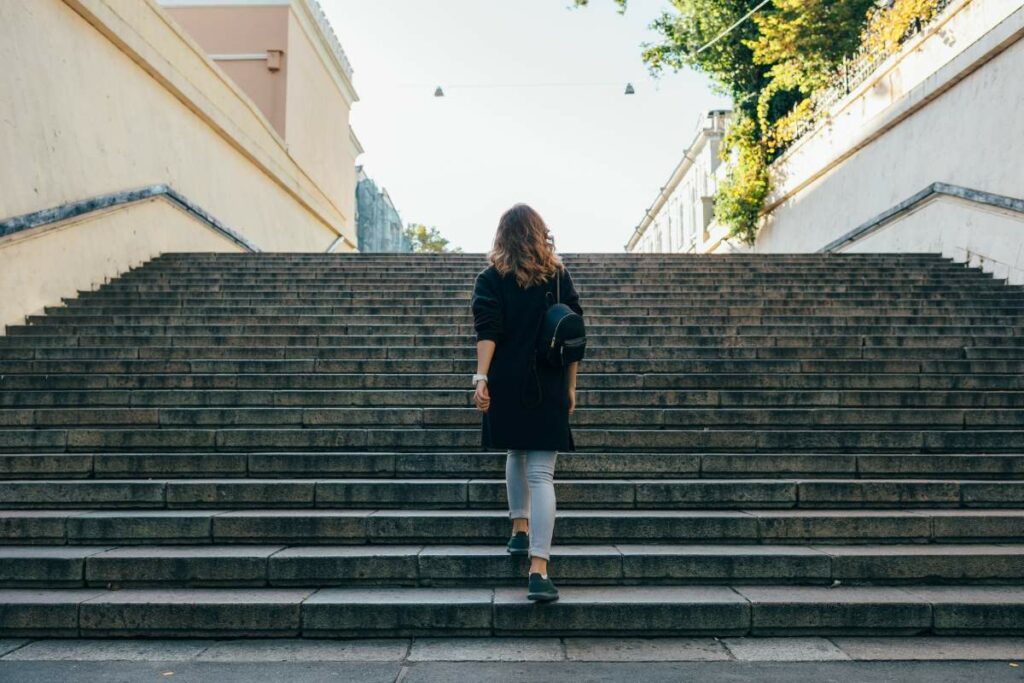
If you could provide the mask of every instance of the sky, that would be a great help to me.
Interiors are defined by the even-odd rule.
[[[553,232],[558,252],[619,252],[694,137],[700,113],[728,106],[728,99],[713,92],[706,77],[694,71],[668,72],[653,80],[641,59],[642,43],[658,40],[648,24],[670,5],[666,0],[630,0],[628,11],[619,15],[612,0],[591,0],[590,7],[573,9],[570,0],[320,0],[353,66],[355,87],[361,100],[352,107],[351,123],[366,152],[357,159],[378,185],[386,188],[404,221],[437,227],[452,245],[475,253],[489,250],[501,212],[519,201],[537,208]],[[625,84],[632,83],[637,94],[624,96]],[[432,96],[436,86],[444,88],[445,97]]]

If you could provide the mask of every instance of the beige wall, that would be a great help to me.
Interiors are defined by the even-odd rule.
[[[168,6],[164,10],[189,33],[191,37],[211,55],[237,55],[265,53],[269,50],[279,50],[285,54],[280,70],[270,71],[266,60],[215,60],[220,68],[224,70],[258,106],[281,136],[285,136],[288,41],[289,6],[210,6],[206,7]]]
[[[25,315],[40,313],[44,306],[60,305],[62,297],[73,297],[80,290],[91,290],[123,272],[161,253],[169,251],[241,251],[237,244],[209,228],[164,199],[151,199],[108,211],[92,213],[51,227],[31,230],[0,240],[0,303],[0,326],[22,323]]]
[[[0,105],[0,188],[0,220],[78,200],[155,184],[168,184],[264,251],[324,251],[342,234],[346,240],[336,250],[355,250],[356,237],[351,214],[345,214],[290,154],[269,121],[252,102],[161,9],[148,0],[1,0],[0,9]],[[106,254],[99,271],[97,258],[60,260],[28,254],[19,241],[0,241],[0,273],[6,273],[0,299],[16,302],[20,316],[94,283],[96,279],[166,250],[203,250],[211,246],[209,229],[178,231],[171,223],[138,233],[150,246],[121,241],[117,224],[90,245]],[[53,237],[35,239],[35,248],[63,249]],[[113,212],[90,218],[89,223],[123,219]],[[77,245],[74,226],[57,234]],[[3,310],[4,323],[14,322],[9,305]]]
[[[349,133],[349,118],[351,102],[343,91],[339,89],[324,64],[310,33],[310,26],[293,12],[288,28],[288,63],[289,77],[287,97],[288,116],[285,137],[290,153],[336,203],[339,211],[349,217],[355,214],[355,167],[357,153]]]

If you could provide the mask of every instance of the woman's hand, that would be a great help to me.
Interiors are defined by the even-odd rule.
[[[485,413],[488,411],[490,404],[490,399],[488,385],[485,380],[482,380],[477,383],[474,395],[474,403],[479,410]]]
[[[571,417],[575,409],[576,405],[576,389],[579,361],[575,361],[568,366],[568,398],[569,408],[568,413]]]

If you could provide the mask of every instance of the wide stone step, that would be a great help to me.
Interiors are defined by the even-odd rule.
[[[52,587],[206,587],[447,586],[473,588],[492,586],[520,586],[529,566],[528,558],[510,556],[503,545],[431,545],[267,546],[217,545],[169,546],[0,546],[0,588]],[[554,545],[551,550],[551,574],[561,586],[606,585],[707,585],[730,584],[865,585],[947,584],[978,585],[1024,581],[1024,544],[756,545],[607,544],[603,545]]]
[[[204,346],[98,347],[48,347],[28,343],[22,338],[20,344],[0,345],[0,360],[151,360],[184,361],[201,364],[211,360],[428,360],[451,359],[453,365],[460,354],[447,347],[432,347],[427,345],[390,347],[342,345],[328,346],[263,347],[255,346]],[[1024,349],[1017,347],[874,347],[833,345],[809,347],[698,347],[683,345],[669,348],[623,346],[588,349],[587,362],[581,365],[581,373],[586,374],[591,362],[616,360],[679,361],[736,359],[785,360],[1024,360]]]
[[[462,393],[416,389],[352,389],[341,392],[329,389],[282,390],[232,389],[170,389],[166,390],[85,388],[44,390],[7,390],[0,394],[0,405],[5,408],[90,411],[119,409],[205,408],[222,410],[279,407],[301,408],[360,409],[405,407],[419,409],[468,405],[470,398]],[[637,407],[656,403],[661,406],[774,408],[803,406],[805,410],[817,406],[860,408],[929,408],[1020,409],[1023,395],[1021,391],[964,391],[909,388],[905,390],[891,389],[863,390],[794,390],[662,389],[653,398],[649,390],[580,389],[576,394],[580,412],[592,406]]]
[[[332,373],[354,373],[471,374],[475,368],[475,359],[412,358],[376,359],[337,359],[240,359],[154,360],[144,359],[110,360],[89,359],[73,360],[0,360],[0,374],[39,375],[69,374],[106,375],[200,374],[221,373],[249,374],[262,373],[272,374],[325,372]],[[990,374],[1024,372],[1024,352],[1019,360],[940,360],[905,358],[893,360],[848,358],[814,359],[589,359],[579,368],[578,379],[591,374],[716,373],[756,372],[761,373],[825,372],[866,372]]]
[[[390,292],[378,288],[360,292],[346,290],[341,292],[321,291],[249,291],[209,292],[204,296],[202,290],[158,293],[128,293],[103,290],[80,295],[84,301],[108,307],[123,304],[146,305],[165,305],[175,303],[187,307],[191,299],[203,298],[207,305],[245,305],[286,306],[290,304],[313,306],[333,305],[369,308],[393,304],[397,300],[425,306],[440,305],[461,305],[466,316],[471,310],[471,302],[466,291],[441,291],[419,290],[408,292]],[[1024,302],[1024,297],[1010,297],[998,290],[967,292],[962,290],[918,292],[892,291],[848,292],[794,291],[780,290],[759,295],[758,300],[769,306],[788,306],[793,315],[809,315],[828,311],[831,307],[858,307],[872,312],[895,304],[907,307],[933,307],[940,299],[948,304],[969,303],[980,306],[990,303],[1017,313]],[[694,301],[692,312],[701,315],[712,315],[722,307],[750,306],[752,292],[712,293],[697,291],[656,291],[620,294],[614,297],[593,296],[589,293],[580,292],[582,304],[589,311],[589,305],[610,306],[634,305],[640,307],[677,300]]]
[[[351,509],[359,508],[472,509],[508,509],[505,479],[422,478],[408,479],[393,477],[352,479],[263,479],[253,478],[109,480],[102,479],[0,480],[0,505],[9,508],[161,508],[256,507]],[[555,479],[555,489],[560,509],[739,509],[751,507],[772,508],[919,508],[956,507],[988,508],[1024,506],[1024,480],[795,479],[658,479]]]
[[[402,426],[443,427],[480,425],[480,411],[470,407],[320,408],[283,407],[225,408],[89,408],[0,409],[0,427],[107,426],[218,427],[247,425],[260,428],[283,426]],[[692,408],[665,408],[614,406],[605,408],[579,408],[572,418],[578,427],[693,428],[735,428],[744,426],[778,428],[821,426],[837,428],[876,426],[894,428],[922,427],[954,429],[966,427],[1024,427],[1024,408],[997,409],[884,407],[806,408],[726,407]]]
[[[773,307],[762,309],[731,307],[736,312],[726,314],[718,307],[674,306],[661,309],[654,306],[608,306],[596,311],[589,305],[585,313],[587,320],[599,325],[650,324],[653,319],[676,325],[743,325],[747,326],[836,325],[864,324],[886,326],[923,325],[1019,325],[1024,307],[991,306],[970,308],[927,306],[910,306],[893,310],[890,306],[820,307],[813,303],[806,306]],[[375,324],[396,327],[412,321],[421,324],[463,325],[472,323],[468,306],[450,311],[438,306],[397,306],[377,305],[319,306],[293,305],[256,306],[250,305],[201,307],[184,304],[170,306],[137,304],[119,305],[71,305],[55,309],[46,316],[30,319],[31,326],[73,324],[79,321],[103,325],[118,320],[130,325],[138,322],[161,325],[167,323],[207,324],[211,322],[269,324]]]
[[[930,587],[631,586],[614,587],[570,586],[562,590],[558,601],[540,606],[526,599],[526,587],[468,588],[407,587],[403,588],[343,587],[317,589],[237,588],[128,589],[115,591],[98,589],[8,589],[0,592],[0,614],[4,615],[0,633],[5,636],[186,637],[273,636],[342,637],[470,635],[739,635],[972,633],[1017,634],[1024,631],[1024,589],[1014,586],[981,587],[957,585]]]
[[[11,329],[30,329],[45,326],[91,326],[102,325],[123,326],[144,325],[148,326],[217,325],[319,325],[392,325],[413,322],[419,325],[447,325],[464,322],[466,311],[461,309],[443,312],[417,313],[413,316],[403,312],[333,313],[299,314],[287,311],[271,314],[256,312],[208,312],[168,310],[158,313],[139,313],[124,311],[106,313],[80,308],[56,308],[53,313],[26,317],[27,328],[20,326]],[[1024,321],[1024,315],[887,315],[870,314],[794,315],[738,315],[671,313],[658,313],[658,321],[668,325],[739,326],[789,326],[796,325],[819,326],[885,326],[889,327],[926,326],[1021,325]],[[652,314],[631,310],[614,310],[607,312],[595,312],[588,308],[587,319],[589,327],[613,325],[650,325]]]
[[[295,478],[329,476],[431,478],[441,471],[450,476],[495,477],[504,476],[505,452],[451,453],[356,452],[350,453],[311,452],[247,453],[187,452],[179,453],[44,453],[0,454],[0,479],[62,478],[225,477]],[[558,459],[558,476],[563,479],[603,479],[629,476],[653,478],[812,477],[880,478],[971,479],[988,478],[1015,479],[1024,477],[1024,455],[949,455],[795,454],[638,453],[622,452],[610,453],[560,452]]]
[[[372,287],[362,291],[287,291],[265,290],[228,291],[204,293],[201,289],[147,293],[143,297],[139,292],[107,290],[79,291],[77,299],[107,306],[125,303],[139,305],[202,303],[206,305],[228,305],[234,303],[269,306],[294,304],[307,306],[320,305],[393,305],[397,293]],[[817,308],[861,306],[880,308],[892,303],[905,307],[921,306],[960,305],[983,307],[987,305],[1016,308],[1024,304],[1021,296],[1011,291],[995,289],[978,292],[964,292],[960,290],[922,291],[911,292],[900,290],[886,291],[867,288],[862,291],[832,292],[824,293],[816,289],[798,290],[780,290],[760,293],[754,301],[763,306],[804,306],[808,313]],[[745,290],[726,293],[716,288],[697,292],[684,290],[672,292],[678,298],[684,295],[697,301],[699,306],[709,313],[722,306],[751,306],[752,292]],[[402,293],[404,301],[425,305],[463,305],[466,310],[470,307],[471,289],[461,288],[457,290],[418,290]],[[666,305],[666,290],[653,289],[629,292],[629,302],[635,305]],[[588,305],[623,305],[623,293],[594,292],[587,295]]]
[[[385,334],[365,335],[257,335],[245,334],[223,335],[196,334],[108,335],[39,335],[30,336],[20,335],[0,337],[0,347],[21,346],[30,338],[32,346],[112,346],[135,347],[202,346],[210,345],[251,347],[255,344],[267,347],[326,346],[371,346],[378,343],[383,351],[389,351],[391,347],[423,346],[445,347],[462,351],[476,341],[469,335],[448,334],[442,335]],[[1002,335],[969,334],[959,335],[901,335],[815,334],[775,335],[750,334],[727,337],[717,335],[653,334],[634,336],[625,331],[614,334],[588,334],[588,346],[633,347],[693,346],[718,347],[727,339],[727,345],[755,349],[773,346],[808,348],[825,344],[842,346],[903,348],[924,347],[961,349],[966,346],[978,346],[1011,348],[1018,352],[1024,348],[1024,335],[1017,337]]]
[[[464,375],[399,373],[395,374],[325,373],[230,374],[226,373],[108,375],[79,374],[75,373],[44,375],[14,373],[0,376],[0,387],[5,393],[18,391],[105,390],[220,390],[255,391],[318,390],[322,391],[401,390],[444,393],[451,392],[460,397],[456,404],[468,405],[471,392]],[[787,374],[783,373],[750,374],[746,373],[720,373],[582,374],[577,381],[579,392],[605,390],[622,391],[648,389],[659,393],[650,397],[650,403],[658,403],[662,392],[690,390],[744,391],[815,390],[845,391],[850,390],[1015,391],[1024,390],[1024,375],[1017,373],[960,374],[948,373],[844,373],[823,371]],[[0,405],[18,405],[21,399],[0,399]]]
[[[740,305],[715,308],[696,302],[658,300],[640,305],[635,300],[625,305],[621,300],[600,304],[588,299],[586,313],[590,315],[658,316],[703,317],[727,319],[751,317],[772,318],[870,317],[884,319],[896,317],[952,319],[973,316],[988,318],[992,316],[1008,316],[1013,319],[1020,319],[1022,307],[996,301],[985,305],[967,303],[935,301],[927,305],[902,304],[870,307],[833,305],[815,308],[787,303],[768,305],[757,300]],[[260,302],[232,305],[225,305],[197,299],[187,308],[175,303],[129,301],[119,306],[77,299],[67,299],[65,305],[45,307],[46,316],[29,317],[47,319],[48,315],[63,316],[91,315],[104,316],[141,316],[158,315],[181,316],[310,316],[460,316],[467,315],[467,305],[447,302],[425,305],[394,301],[372,305],[298,303],[288,306]]]
[[[52,337],[67,336],[181,337],[278,336],[354,337],[408,335],[442,337],[465,337],[474,333],[471,323],[422,325],[407,324],[293,325],[288,324],[250,325],[185,324],[181,325],[69,325],[55,324],[8,327],[8,336]],[[597,344],[603,339],[621,337],[628,334],[638,344],[651,346],[651,340],[666,337],[690,336],[696,338],[717,336],[734,338],[775,336],[786,337],[819,336],[823,337],[876,336],[885,335],[898,338],[923,337],[947,337],[1024,336],[1024,326],[996,325],[799,325],[676,325],[661,321],[653,324],[588,324],[586,336]]]
[[[128,510],[52,509],[0,510],[0,543],[8,545],[201,544],[430,544],[503,544],[509,539],[509,510],[279,509]],[[774,544],[840,543],[855,544],[932,543],[1024,543],[1024,509],[960,509],[874,510],[799,510],[759,509],[737,510],[559,510],[554,532],[553,544],[649,543]]]
[[[347,451],[373,449],[479,450],[481,440],[480,429],[425,429],[421,427],[368,429],[358,428],[219,428],[81,428],[73,429],[32,429],[10,428],[0,430],[0,452],[22,452],[28,448],[45,452],[65,452],[213,449],[226,452],[296,450],[326,450]],[[806,429],[599,429],[577,428],[573,430],[576,446],[581,451],[627,450],[640,451],[728,452],[758,450],[773,452],[784,450],[799,452],[910,452],[961,453],[967,451],[1002,453],[1024,451],[1024,431],[1018,429],[916,429],[888,430],[877,428],[858,430]]]
[[[933,298],[939,296],[955,299],[966,299],[974,296],[1006,298],[1007,294],[999,283],[988,283],[956,287],[947,284],[859,285],[816,283],[744,287],[737,285],[708,285],[625,284],[609,287],[598,286],[591,291],[582,285],[577,288],[581,298],[600,292],[598,299],[610,298],[612,291],[620,301],[631,296],[697,298],[708,300],[727,300],[743,296],[772,297],[791,296],[798,299],[819,300],[835,297],[880,299],[890,297]],[[473,290],[466,284],[450,286],[412,283],[404,288],[368,284],[327,286],[322,284],[270,286],[266,285],[220,285],[198,283],[194,285],[106,285],[101,289],[80,292],[91,299],[125,297],[151,299],[169,296],[198,296],[205,293],[215,300],[243,297],[338,297],[344,300],[381,298],[446,298],[457,300],[467,299]]]
[[[328,289],[356,289],[379,288],[398,290],[416,290],[416,285],[428,282],[431,287],[457,289],[473,284],[474,273],[419,273],[411,275],[373,276],[356,273],[347,274],[302,272],[294,273],[276,271],[267,273],[226,275],[177,273],[164,275],[129,276],[103,287],[144,290],[148,288],[172,290],[207,286],[219,290],[231,288],[269,288],[274,289],[322,286]],[[787,287],[810,289],[814,285],[839,288],[925,288],[929,287],[954,289],[958,286],[981,289],[1001,288],[1002,283],[974,275],[945,273],[941,275],[908,273],[870,274],[823,272],[816,274],[812,273],[768,275],[744,275],[736,273],[722,273],[728,280],[722,284],[726,287],[770,288]],[[572,279],[574,287],[595,291],[604,288],[653,288],[662,286],[710,288],[715,282],[714,277],[704,273],[588,273],[572,272]]]
[[[255,477],[267,479],[319,477],[434,478],[441,472],[450,477],[503,478],[507,455],[502,452],[361,452],[343,453],[321,452],[234,453],[200,451],[169,453],[0,453],[0,479],[77,479]],[[1024,479],[1024,454],[880,455],[876,454],[698,453],[562,452],[558,454],[557,473],[559,479],[612,479],[637,476],[649,479],[806,478],[883,479]]]

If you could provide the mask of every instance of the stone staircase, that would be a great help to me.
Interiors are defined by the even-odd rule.
[[[1024,290],[934,255],[566,255],[588,319],[589,352],[581,368],[574,432],[579,452],[559,454],[556,476],[559,511],[550,572],[562,592],[559,602],[538,605],[525,600],[526,558],[509,558],[503,453],[479,451],[479,420],[468,384],[475,365],[469,294],[483,255],[168,254],[6,331],[0,356],[0,636],[306,636],[676,634],[1022,633],[1024,619]]]

